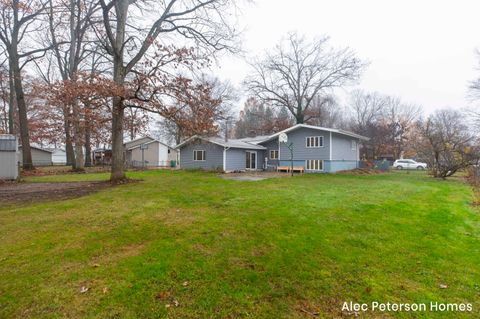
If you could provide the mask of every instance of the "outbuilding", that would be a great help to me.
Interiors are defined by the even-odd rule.
[[[41,148],[34,146],[30,146],[31,149],[32,161],[33,166],[49,166],[53,165],[52,156],[53,152],[49,150]],[[22,148],[21,144],[19,147],[19,159],[20,163],[23,163]]]
[[[125,156],[127,165],[131,167],[171,167],[176,165],[177,155],[177,151],[166,144],[156,139],[149,136],[146,136],[127,142],[124,145],[126,156]]]
[[[18,178],[18,142],[17,138],[13,135],[2,134],[0,137],[0,179],[5,180],[14,180]]]
[[[51,151],[52,153],[52,161],[53,165],[67,165],[67,161],[66,152],[64,149],[58,148],[46,148],[45,150]]]

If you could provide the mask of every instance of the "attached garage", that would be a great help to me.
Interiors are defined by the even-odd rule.
[[[0,135],[0,179],[5,180],[14,180],[18,178],[18,142],[17,138],[13,135]]]

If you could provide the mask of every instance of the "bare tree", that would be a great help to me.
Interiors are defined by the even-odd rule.
[[[40,28],[40,21],[45,11],[45,3],[41,0],[29,0],[25,1],[15,0],[0,3],[0,40],[4,46],[8,57],[11,80],[11,90],[14,94],[18,111],[20,135],[22,144],[23,166],[24,169],[33,169],[28,125],[27,108],[25,101],[25,95],[22,82],[22,69],[28,63],[44,55],[48,48],[35,47],[32,35],[33,32],[38,32]]]
[[[48,14],[49,32],[48,42],[53,48],[52,53],[56,63],[55,68],[62,81],[71,81],[75,82],[78,76],[78,72],[88,69],[89,72],[95,72],[97,65],[98,59],[87,59],[91,55],[95,55],[95,49],[94,44],[89,37],[89,33],[92,34],[91,22],[94,14],[99,8],[98,2],[90,0],[71,0],[65,1],[49,0],[47,14]],[[83,170],[85,162],[83,153],[84,141],[84,133],[80,124],[80,106],[78,100],[73,99],[72,103],[63,105],[62,110],[64,114],[64,123],[67,160],[75,170]]]
[[[9,74],[8,69],[4,66],[0,64],[0,133],[4,134],[8,133],[12,134],[13,125],[13,116],[10,115],[10,109],[9,98],[10,94],[9,87]]]
[[[444,179],[467,167],[478,164],[480,157],[480,149],[477,138],[465,123],[464,118],[464,114],[458,111],[450,109],[440,110],[429,116],[425,122],[418,122],[420,135],[416,142],[417,151],[428,163],[433,176]]]
[[[367,159],[375,159],[382,151],[383,140],[385,133],[380,124],[384,111],[387,106],[387,102],[384,96],[376,92],[370,93],[366,93],[361,90],[356,90],[351,93],[350,104],[351,112],[350,129],[359,134],[370,138],[369,141],[363,142],[363,146],[361,152],[361,157]]]
[[[245,102],[243,110],[240,112],[239,117],[235,124],[234,131],[237,138],[251,137],[261,135],[269,135],[280,131],[289,127],[293,124],[293,119],[289,112],[284,108],[276,110],[269,105],[257,100],[253,97],[249,97]]]
[[[369,137],[371,139],[363,143],[362,153],[362,157],[369,159],[375,159],[379,156],[384,155],[388,155],[394,158],[400,158],[408,145],[408,139],[416,121],[421,113],[421,109],[418,105],[404,103],[398,98],[380,94],[376,92],[368,93],[361,90],[354,90],[351,95],[350,104],[351,112],[350,129],[359,134]]]
[[[393,97],[386,97],[386,109],[382,123],[385,128],[386,135],[385,137],[387,148],[394,158],[399,158],[403,156],[403,152],[407,149],[408,139],[410,135],[409,133],[412,129],[416,121],[419,117],[421,113],[421,109],[418,105],[412,104],[404,104],[399,98]]]
[[[286,107],[295,118],[297,123],[304,123],[310,119],[308,112],[316,98],[330,96],[333,89],[345,86],[356,82],[360,77],[365,66],[350,48],[334,49],[328,46],[329,37],[323,37],[309,43],[306,38],[295,33],[291,33],[283,40],[261,60],[257,60],[250,63],[253,69],[252,74],[246,78],[245,85],[253,96],[277,106]]]
[[[167,40],[169,35],[179,35],[188,41],[192,41],[198,45],[213,51],[221,50],[230,47],[235,36],[234,28],[227,19],[227,15],[232,5],[232,0],[178,0],[160,1],[100,0],[104,30],[98,30],[100,40],[106,39],[103,43],[105,49],[112,58],[113,62],[113,81],[119,86],[123,86],[128,76],[149,51],[157,39],[161,34],[163,40]],[[125,99],[121,96],[114,96],[112,107],[112,160],[111,181],[117,181],[125,178],[124,167],[123,136]],[[152,23],[148,27],[144,21],[139,22],[137,12],[151,18]]]
[[[227,81],[222,81],[217,78],[201,75],[196,81],[203,87],[210,92],[208,99],[200,99],[201,93],[198,98],[190,99],[177,98],[175,102],[177,105],[173,107],[176,113],[169,116],[163,116],[160,120],[156,122],[158,129],[157,134],[170,143],[174,143],[178,144],[184,140],[194,135],[216,135],[229,129],[229,120],[233,117],[232,110],[233,104],[237,97],[233,86]],[[197,96],[199,92],[191,92]]]
[[[305,113],[307,118],[306,123],[311,125],[334,128],[346,128],[345,109],[338,105],[336,99],[332,96],[327,96],[323,97],[318,97],[313,100],[311,106]]]

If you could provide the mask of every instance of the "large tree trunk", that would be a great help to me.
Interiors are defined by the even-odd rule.
[[[15,125],[15,95],[14,93],[15,89],[14,84],[13,71],[11,66],[10,64],[9,71],[9,103],[8,120],[9,134],[16,135],[17,131]]]
[[[112,163],[110,180],[113,182],[118,182],[126,178],[124,166],[123,129],[124,131],[124,111],[123,98],[119,96],[113,97],[112,114]],[[113,79],[116,85],[122,87],[124,84],[126,73],[123,54],[124,46],[126,22],[130,0],[119,0],[115,5],[115,10],[117,15],[115,41],[115,46],[118,51],[113,57]]]
[[[298,105],[295,111],[296,111],[294,115],[296,120],[296,124],[303,124],[304,122],[304,116],[305,118],[304,110],[302,106],[303,105]]]
[[[123,100],[119,97],[115,97],[113,100],[113,106],[112,110],[113,114],[112,121],[112,161],[111,176],[110,180],[113,182],[117,182],[122,180],[126,178],[124,168],[124,160],[123,137],[123,129],[124,113]]]
[[[296,124],[303,124],[304,122],[304,115],[302,114],[297,114],[296,117]]]
[[[19,121],[21,142],[22,142],[23,170],[30,170],[34,169],[31,152],[29,137],[29,130],[28,125],[27,110],[22,83],[21,73],[19,65],[19,60],[16,47],[13,47],[10,53],[10,61],[14,78],[14,83],[15,93],[18,110]]]
[[[85,167],[90,167],[92,166],[91,147],[91,136],[90,127],[87,122],[87,124],[85,130]]]
[[[73,135],[75,155],[75,171],[84,171],[85,162],[84,162],[83,143],[82,139],[83,137],[82,131],[80,125],[80,112],[78,102],[75,102],[72,108],[74,114],[72,123],[73,129]]]
[[[65,140],[66,162],[67,161],[66,165],[71,166],[72,166],[72,169],[75,169],[75,157],[71,133],[71,124],[68,118],[68,115],[65,115],[64,123],[65,135],[66,139]]]

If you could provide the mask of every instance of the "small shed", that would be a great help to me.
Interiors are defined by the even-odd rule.
[[[7,180],[14,180],[18,178],[18,139],[13,135],[0,134],[0,179]]]
[[[51,151],[52,153],[52,161],[53,165],[66,165],[67,163],[66,151],[64,149],[58,148],[46,148],[45,150]]]
[[[49,166],[53,165],[52,156],[52,151],[45,149],[33,146],[30,146],[31,150],[32,160],[34,166]],[[23,163],[22,148],[21,144],[19,147],[19,159],[20,163]]]

